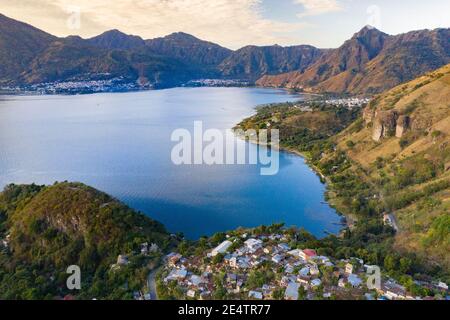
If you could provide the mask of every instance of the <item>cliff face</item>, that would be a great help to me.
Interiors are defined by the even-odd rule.
[[[374,141],[380,141],[382,138],[391,137],[395,134],[397,124],[398,114],[396,111],[379,111],[375,113],[373,134],[372,137]]]
[[[401,115],[396,111],[375,111],[368,107],[363,112],[363,118],[366,124],[366,125],[373,124],[372,139],[377,142],[385,138],[393,137],[402,138],[407,131],[411,126],[411,118],[406,115]]]
[[[409,116],[401,115],[397,120],[396,133],[396,137],[398,138],[402,138],[406,131],[410,128],[411,120]]]

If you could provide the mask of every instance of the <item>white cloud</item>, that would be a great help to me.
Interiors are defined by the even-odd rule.
[[[295,3],[300,4],[305,8],[304,12],[298,14],[299,17],[311,16],[325,14],[327,13],[341,11],[342,9],[341,5],[339,4],[337,0],[294,0]]]
[[[78,34],[84,37],[90,37],[110,29],[118,29],[127,33],[140,35],[144,38],[152,38],[180,31],[192,34],[203,39],[213,41],[232,48],[236,48],[249,44],[261,45],[278,43],[282,45],[297,42],[290,36],[307,25],[301,22],[291,23],[265,19],[261,13],[261,0],[123,0],[119,1],[103,0],[79,0],[75,1],[67,0],[0,0],[1,12],[14,18],[31,24],[59,36],[66,36],[70,34]],[[69,11],[73,11],[74,7],[80,7],[80,29],[74,31],[67,22],[69,18]]]

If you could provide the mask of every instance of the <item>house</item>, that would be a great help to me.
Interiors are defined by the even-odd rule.
[[[227,281],[230,285],[231,284],[237,283],[237,275],[235,274],[227,274]]]
[[[349,263],[348,262],[345,266],[345,273],[350,274],[354,273],[353,272],[353,265]]]
[[[310,273],[310,269],[309,267],[305,267],[303,268],[299,271],[299,275],[305,277],[309,275]]]
[[[125,255],[119,255],[117,259],[117,265],[121,266],[128,265],[129,261],[128,262],[128,257]]]
[[[186,294],[188,298],[190,298],[194,299],[196,295],[196,292],[193,290],[188,290]]]
[[[278,246],[278,247],[281,251],[286,252],[290,250],[290,248],[288,244],[284,243],[280,243]]]
[[[390,300],[394,300],[398,299],[402,300],[406,299],[406,289],[402,286],[399,285],[392,282],[389,282],[382,286],[382,290],[384,291],[384,295]]]
[[[311,249],[304,249],[306,250],[302,250],[300,254],[300,257],[306,261],[308,261],[312,259],[317,256],[316,251]]]
[[[186,278],[188,273],[187,270],[183,269],[173,269],[169,274],[164,280],[165,282],[172,281],[177,281],[182,280]]]
[[[318,263],[325,264],[330,263],[330,259],[328,257],[324,256],[318,256],[313,259]]]
[[[181,254],[171,253],[167,256],[167,258],[169,266],[174,266],[179,262],[177,261],[181,260],[182,256]]]
[[[442,290],[446,290],[446,291],[448,290],[448,286],[447,284],[443,282],[439,282],[437,285],[437,288]]]
[[[311,278],[308,276],[303,276],[299,275],[297,278],[297,282],[299,282],[303,287],[307,288],[309,285]]]
[[[287,287],[286,291],[285,292],[285,300],[298,300],[299,295],[298,294],[298,293],[300,286],[299,284],[294,282],[290,282]]]
[[[297,258],[300,258],[301,256],[300,254],[302,251],[298,249],[295,249],[290,251],[289,250],[288,254]]]
[[[310,268],[310,274],[314,276],[316,276],[320,274],[320,272],[318,266],[314,264],[314,266],[313,264]]]
[[[250,259],[246,257],[243,257],[238,259],[238,268],[241,269],[249,269],[250,267]]]
[[[249,291],[249,298],[252,299],[262,300],[263,298],[263,294],[261,292],[255,291]]]
[[[310,284],[311,284],[311,287],[317,287],[321,285],[322,283],[323,282],[319,279],[316,279],[312,280]]]
[[[350,274],[347,279],[349,284],[353,287],[355,288],[359,287],[362,283],[362,281],[357,275],[351,274]]]
[[[212,250],[211,255],[213,257],[217,256],[219,254],[225,254],[231,246],[232,244],[232,242],[228,240],[227,240],[223,242],[222,243]]]
[[[229,264],[231,268],[237,268],[238,266],[238,261],[236,257],[231,257],[233,258],[229,259]]]
[[[204,279],[201,277],[196,275],[192,275],[189,280],[189,284],[196,287],[200,286],[203,283],[205,283]]]
[[[253,239],[248,239],[248,240],[244,242],[245,246],[252,251],[255,251],[261,248],[263,243],[262,241],[258,239],[255,239],[251,238]]]
[[[147,243],[142,243],[141,246],[141,254],[143,255],[147,255],[148,253],[148,243],[146,242]]]
[[[285,271],[284,269],[285,273],[287,273],[292,274],[294,271],[294,267],[292,265],[288,264],[285,266]]]
[[[279,264],[284,260],[284,256],[280,254],[278,254],[272,257],[272,261],[277,264]]]

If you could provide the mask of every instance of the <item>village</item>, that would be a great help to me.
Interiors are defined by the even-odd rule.
[[[91,93],[114,92],[124,92],[145,89],[136,82],[131,82],[123,77],[115,77],[117,78],[92,80],[76,79],[69,81],[60,81],[35,84],[18,87],[1,87],[0,92],[7,94],[36,94],[40,95],[51,94],[78,94]]]
[[[370,98],[349,97],[351,98],[339,98],[319,99],[315,99],[297,104],[294,106],[304,112],[310,112],[314,111],[314,108],[318,106],[333,107],[341,107],[346,108],[350,110],[355,109],[360,109],[366,106],[371,100]]]
[[[161,279],[165,293],[170,295],[170,287],[178,293],[177,299],[207,300],[211,299],[252,300],[317,300],[330,299],[353,300],[425,300],[448,299],[448,285],[442,282],[430,283],[416,281],[417,285],[423,286],[434,292],[434,296],[414,296],[392,278],[381,275],[377,285],[377,280],[370,275],[373,270],[381,270],[377,267],[365,264],[363,260],[356,258],[337,260],[319,254],[314,250],[306,248],[293,250],[288,244],[291,240],[289,235],[281,233],[250,236],[245,233],[238,236],[226,235],[227,239],[214,248],[206,251],[200,256],[183,257],[181,254],[174,252],[167,255]]]

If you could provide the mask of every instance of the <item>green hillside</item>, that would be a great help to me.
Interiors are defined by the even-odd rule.
[[[32,185],[8,185],[0,195],[0,239],[6,240],[8,246],[0,251],[0,299],[53,299],[70,294],[82,299],[102,298],[107,299],[131,299],[133,292],[141,290],[146,284],[146,278],[149,271],[158,261],[161,252],[143,256],[139,254],[143,243],[156,244],[163,250],[169,246],[170,238],[162,225],[131,209],[105,194],[84,185],[76,183],[59,183],[48,187]],[[82,273],[82,291],[70,291],[66,289],[67,269],[69,265],[79,265]],[[129,259],[129,264],[119,268],[112,268],[120,255],[126,255]]]

